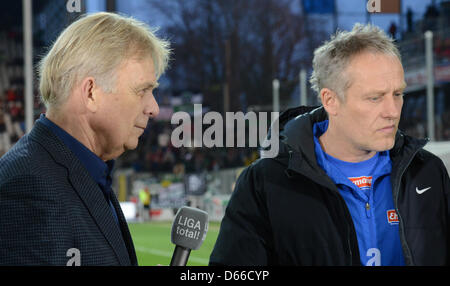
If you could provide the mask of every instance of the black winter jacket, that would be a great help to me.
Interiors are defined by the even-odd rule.
[[[280,150],[277,157],[260,159],[245,169],[239,177],[224,216],[217,241],[210,258],[210,265],[361,265],[356,234],[350,213],[335,184],[318,165],[315,158],[312,125],[328,118],[322,107],[314,109],[306,107],[298,107],[284,112],[280,117]],[[449,202],[450,184],[448,173],[441,159],[422,148],[428,141],[411,138],[398,130],[395,145],[390,152],[392,163],[391,179],[394,204],[399,217],[399,232],[406,265],[450,265],[450,206]],[[432,187],[420,196],[415,190]]]

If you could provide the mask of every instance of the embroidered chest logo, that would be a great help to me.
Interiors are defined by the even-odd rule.
[[[372,176],[362,176],[358,177],[349,177],[349,180],[353,182],[356,186],[363,190],[366,190],[371,188],[372,184]]]
[[[387,219],[389,224],[394,225],[399,223],[398,215],[397,214],[395,210],[393,209],[391,210],[387,210]]]

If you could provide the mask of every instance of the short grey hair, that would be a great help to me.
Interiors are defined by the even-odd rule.
[[[358,54],[366,51],[391,55],[396,57],[401,61],[401,55],[392,38],[386,35],[379,27],[369,24],[365,25],[357,23],[350,32],[346,31],[339,31],[321,46],[314,51],[313,66],[313,71],[310,80],[312,88],[320,98],[320,92],[324,87],[334,91],[343,100],[345,100],[345,92],[351,84],[351,79],[346,73],[346,69],[351,59]]]

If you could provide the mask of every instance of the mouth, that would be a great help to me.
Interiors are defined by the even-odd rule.
[[[145,132],[145,127],[137,126],[135,126],[136,128],[141,130],[143,134],[144,130]]]
[[[380,132],[390,134],[395,132],[395,125],[391,125],[384,127],[380,129],[377,130],[380,131]]]

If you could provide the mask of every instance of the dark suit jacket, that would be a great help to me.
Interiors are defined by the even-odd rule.
[[[137,259],[128,227],[116,197],[113,195],[112,201],[118,216],[120,229],[114,218],[111,210],[100,188],[72,152],[43,124],[37,121],[31,132],[19,140],[10,151],[0,158],[0,265],[66,265],[73,254],[67,251],[73,247],[79,250],[81,266],[86,265],[137,265]]]

